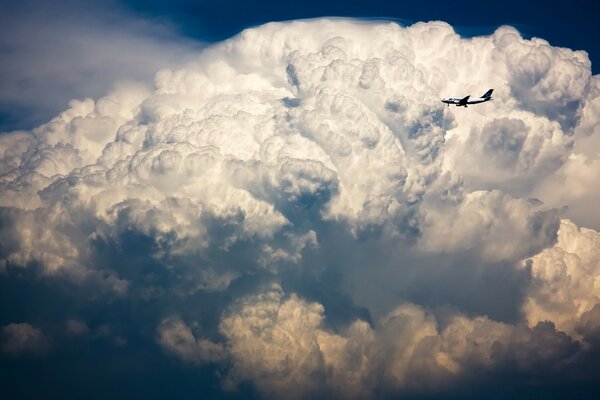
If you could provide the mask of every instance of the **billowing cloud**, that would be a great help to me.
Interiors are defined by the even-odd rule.
[[[531,325],[543,320],[553,321],[559,329],[571,334],[575,334],[579,321],[584,313],[590,313],[600,301],[600,233],[590,229],[579,228],[568,220],[564,220],[561,224],[557,243],[553,247],[546,249],[531,259],[528,264],[532,271],[532,284],[527,301],[524,306],[525,313],[528,320]],[[586,314],[589,319],[594,314]]]
[[[501,27],[490,36],[462,39],[444,22],[419,23],[405,28],[392,23],[322,19],[266,24],[203,51],[195,62],[179,70],[163,69],[156,74],[154,90],[123,83],[99,100],[72,101],[67,111],[31,131],[0,135],[0,253],[2,280],[23,275],[64,285],[90,301],[129,304],[145,318],[119,316],[121,325],[153,339],[164,354],[195,368],[218,368],[222,387],[227,390],[250,386],[266,397],[330,396],[368,398],[402,393],[461,389],[466,384],[495,384],[510,375],[515,385],[571,379],[563,372],[580,369],[598,347],[598,233],[563,218],[565,209],[590,193],[584,187],[596,181],[593,166],[598,154],[582,150],[580,142],[598,143],[598,86],[585,53],[552,47],[542,39],[524,40],[514,28]],[[439,97],[482,92],[494,87],[495,101],[466,109],[444,106]],[[87,330],[75,319],[66,326],[72,336]],[[598,213],[589,201],[578,215]],[[567,195],[555,193],[560,182]]]
[[[366,321],[356,320],[338,334],[324,327],[324,310],[321,304],[308,302],[295,295],[285,296],[280,287],[275,285],[257,294],[243,298],[225,315],[220,324],[220,331],[226,339],[227,355],[231,362],[231,368],[225,380],[226,387],[251,380],[266,397],[281,397],[306,398],[325,391],[346,398],[373,398],[376,388],[392,391],[411,391],[447,389],[460,380],[467,381],[483,371],[499,371],[509,365],[521,372],[536,370],[541,376],[568,367],[571,359],[580,351],[580,344],[562,332],[557,331],[552,323],[543,321],[531,328],[521,325],[515,326],[493,321],[485,317],[469,318],[460,314],[452,316],[445,326],[440,326],[434,315],[414,304],[404,304],[399,306],[372,327]],[[175,354],[186,360],[193,351]],[[188,326],[182,325],[176,331],[189,331]]]

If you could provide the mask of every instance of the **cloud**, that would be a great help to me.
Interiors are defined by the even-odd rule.
[[[566,207],[566,215],[574,221],[597,230],[600,229],[600,213],[595,212],[595,200],[599,195],[596,183],[600,180],[600,158],[593,156],[589,157],[582,153],[573,153],[563,165],[556,172],[540,182],[533,193],[537,197],[545,199],[548,205],[556,207]],[[592,142],[590,148],[598,148]]]
[[[464,249],[478,249],[487,261],[516,260],[536,253],[554,242],[559,221],[556,212],[542,208],[534,201],[513,198],[499,191],[475,191],[465,195],[459,207],[437,209],[432,207],[426,211],[430,227],[425,231],[421,242],[425,248],[431,251],[454,252]]]
[[[164,354],[194,367],[218,369],[225,390],[252,387],[265,397],[313,396],[356,397],[463,390],[470,385],[494,385],[509,377],[516,387],[531,387],[531,381],[573,383],[566,370],[581,371],[597,344],[597,232],[564,219],[563,207],[591,197],[596,154],[581,143],[598,143],[597,83],[585,53],[552,47],[541,39],[524,40],[512,27],[501,27],[490,36],[462,39],[443,21],[401,27],[393,23],[319,19],[266,24],[204,50],[185,68],[159,70],[153,89],[122,82],[100,100],[73,100],[66,111],[31,131],[14,132],[0,136],[0,279],[37,279],[70,291],[101,309],[137,310],[131,315],[121,312],[101,326],[122,326],[157,343]],[[447,107],[438,100],[441,96],[483,92],[494,87],[495,101],[466,109]],[[581,194],[557,195],[557,187],[583,187]],[[74,319],[66,328],[73,334],[87,330]],[[580,217],[596,213],[591,202],[585,202]],[[66,310],[60,322],[82,313]]]
[[[45,355],[50,349],[50,344],[49,340],[42,331],[27,323],[11,323],[2,327],[2,334],[3,338],[1,347],[2,352],[12,357],[18,357],[26,355]]]
[[[583,314],[587,313],[586,317],[587,321],[595,314],[591,312],[600,302],[600,234],[594,230],[578,227],[568,220],[563,220],[560,227],[557,243],[550,248],[544,250],[529,260],[533,280],[527,301],[524,305],[525,314],[530,325],[534,325],[539,321],[553,321],[558,328],[572,335],[576,334],[576,327]]]
[[[88,326],[85,322],[75,319],[71,319],[66,321],[65,326],[66,324],[66,330],[69,335],[76,336],[81,336],[89,334],[90,330]]]
[[[239,310],[224,318],[220,325],[220,330],[229,340],[231,344],[229,350],[232,355],[234,367],[232,379],[251,380],[268,393],[272,393],[277,397],[282,396],[292,388],[301,390],[291,396],[300,398],[314,389],[319,380],[318,370],[322,360],[315,334],[321,322],[323,309],[319,304],[308,304],[293,296],[283,303],[281,289],[276,286],[272,290],[259,294],[255,297],[242,300]]]
[[[376,389],[392,393],[428,390],[434,392],[450,388],[459,380],[468,381],[483,371],[498,371],[509,365],[518,371],[535,371],[541,377],[568,367],[571,359],[580,349],[579,344],[564,333],[557,331],[551,322],[539,323],[531,328],[521,325],[514,326],[493,321],[485,317],[468,318],[462,315],[454,315],[445,327],[439,325],[434,315],[416,305],[404,304],[399,306],[372,327],[364,321],[356,320],[339,334],[324,328],[324,310],[321,304],[307,302],[294,294],[285,297],[279,286],[275,285],[265,291],[241,299],[222,319],[220,329],[226,340],[226,348],[232,365],[224,384],[229,385],[251,380],[266,397],[278,397],[285,395],[300,398],[330,391],[344,398],[358,398],[373,397]]]
[[[162,21],[150,21],[134,14],[115,1],[83,5],[70,0],[57,1],[50,5],[43,2],[29,1],[12,3],[10,7],[5,7],[0,18],[0,40],[3,62],[0,68],[0,74],[11,79],[3,79],[0,85],[0,131],[29,128],[49,120],[65,107],[72,98],[97,97],[104,95],[117,81],[134,80],[150,85],[155,71],[166,66],[182,65],[202,45],[179,36],[175,29]]]
[[[178,357],[187,362],[196,363],[204,363],[218,361],[222,358],[223,348],[219,345],[204,339],[196,339],[190,328],[179,318],[171,318],[163,321],[159,327],[158,332],[158,340],[160,344],[166,352]]]

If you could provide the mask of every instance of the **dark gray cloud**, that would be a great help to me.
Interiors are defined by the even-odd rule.
[[[19,357],[25,355],[42,355],[48,351],[50,347],[50,343],[42,331],[34,327],[27,323],[10,323],[2,328],[2,344],[1,348],[3,353],[13,357]]]

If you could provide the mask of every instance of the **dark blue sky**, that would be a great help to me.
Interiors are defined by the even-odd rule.
[[[357,0],[330,1],[316,0],[292,1],[274,1],[270,0],[256,1],[230,0],[215,1],[197,0],[148,1],[124,0],[126,4],[138,12],[148,16],[166,18],[177,25],[185,35],[203,40],[215,41],[227,38],[247,27],[273,21],[330,16],[368,18],[397,19],[401,22],[410,23],[418,21],[441,20],[448,22],[461,34],[467,36],[491,33],[498,26],[508,24],[517,27],[525,37],[541,37],[549,41],[552,45],[587,51],[590,55],[594,73],[600,72],[600,49],[598,17],[597,9],[592,1],[516,1],[512,0],[496,1],[413,1]]]

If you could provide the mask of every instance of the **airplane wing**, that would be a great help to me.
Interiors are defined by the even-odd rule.
[[[468,101],[468,100],[470,97],[470,95],[469,95],[465,97],[460,100],[458,104],[460,106],[466,105]]]

